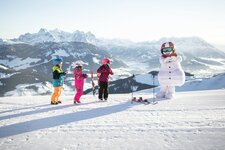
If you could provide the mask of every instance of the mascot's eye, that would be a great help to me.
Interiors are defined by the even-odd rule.
[[[165,52],[169,52],[173,51],[173,49],[169,47],[166,47],[165,49],[164,47],[162,51]]]

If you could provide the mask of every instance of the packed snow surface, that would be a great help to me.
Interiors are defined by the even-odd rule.
[[[177,92],[175,98],[171,100],[155,99],[159,102],[155,105],[151,104],[147,105],[130,102],[131,94],[113,95],[109,95],[108,102],[98,102],[97,97],[90,95],[83,96],[81,100],[83,104],[77,105],[73,105],[73,96],[61,96],[62,104],[58,105],[50,105],[50,96],[11,97],[4,97],[0,98],[0,150],[38,150],[42,149],[67,150],[107,150],[174,150],[180,150],[184,149],[191,150],[213,150],[211,149],[223,150],[225,146],[225,90],[209,90],[207,91],[183,92]],[[143,97],[153,101],[152,93],[147,93]]]

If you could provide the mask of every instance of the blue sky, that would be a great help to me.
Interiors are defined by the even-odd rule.
[[[189,0],[187,1],[175,0],[98,0],[0,0],[0,21],[0,38],[7,39],[12,38],[16,38],[21,34],[38,32],[41,27],[50,30],[57,28],[68,32],[72,32],[79,30],[86,32],[90,31],[98,37],[129,39],[135,41],[140,41],[157,40],[162,37],[184,37],[197,36],[215,44],[225,44],[225,0]]]

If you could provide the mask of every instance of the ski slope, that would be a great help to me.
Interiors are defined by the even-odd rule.
[[[225,146],[225,90],[212,90],[210,91],[182,92],[176,93],[176,97],[172,100],[161,100],[155,105],[145,105],[136,103],[131,104],[129,100],[131,96],[130,94],[116,95],[109,95],[109,102],[97,102],[97,98],[90,95],[83,96],[81,100],[82,104],[78,106],[73,105],[72,100],[74,96],[61,96],[62,105],[50,105],[50,96],[18,97],[6,97],[0,98],[0,150],[38,150],[42,149],[57,150],[123,150],[180,150],[184,149],[191,150],[223,150]],[[150,98],[152,94],[141,95],[146,98]]]

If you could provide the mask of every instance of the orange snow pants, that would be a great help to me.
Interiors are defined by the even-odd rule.
[[[61,94],[62,88],[62,86],[58,86],[60,87],[55,87],[54,89],[54,93],[53,93],[51,98],[51,102],[56,103],[54,102],[58,102],[58,99]]]

